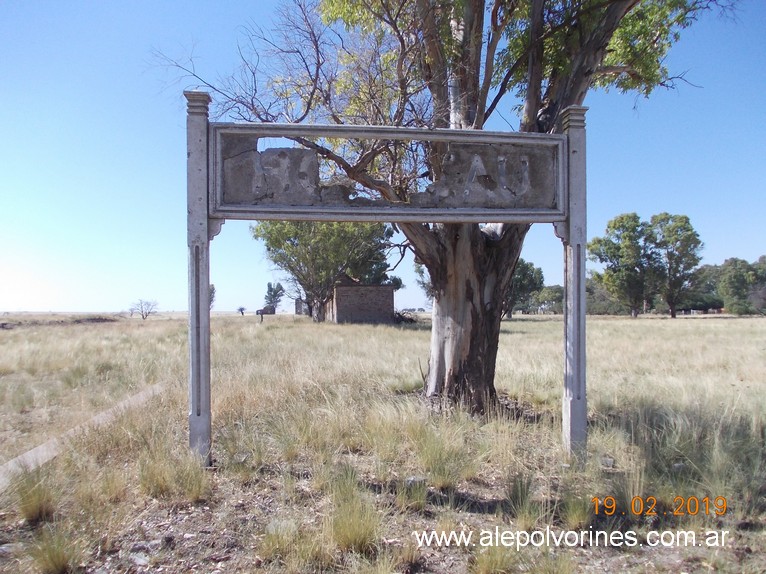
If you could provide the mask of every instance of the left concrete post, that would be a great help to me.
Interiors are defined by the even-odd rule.
[[[201,456],[205,465],[210,466],[212,436],[211,427],[210,354],[209,257],[208,164],[208,114],[211,97],[206,92],[184,91],[187,103],[187,222],[189,261],[189,444],[192,450]]]

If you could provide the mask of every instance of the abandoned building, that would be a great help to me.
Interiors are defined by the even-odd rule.
[[[363,284],[344,274],[337,282],[333,290],[333,297],[325,306],[325,319],[330,322],[341,323],[394,323],[394,287],[390,285],[371,285]],[[302,301],[296,300],[295,310],[296,314],[307,314],[307,309]]]

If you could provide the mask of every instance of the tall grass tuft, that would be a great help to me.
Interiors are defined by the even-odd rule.
[[[398,483],[396,487],[395,501],[398,508],[404,511],[422,512],[425,508],[427,504],[428,487],[425,481],[415,478],[410,478]]]
[[[139,461],[139,480],[141,488],[147,495],[156,498],[168,498],[175,497],[193,503],[200,502],[208,496],[210,487],[209,480],[200,458],[189,450],[184,450],[180,453],[165,449],[153,449],[141,454]]]
[[[333,508],[326,526],[330,533],[331,538],[341,551],[349,551],[372,556],[376,551],[381,518],[369,494],[359,490],[357,474],[353,466],[346,464],[340,464],[330,486]]]
[[[14,477],[12,489],[18,498],[18,509],[20,514],[27,523],[34,525],[52,519],[55,511],[54,492],[48,484],[47,475],[42,468],[32,469],[24,468]]]
[[[515,548],[507,548],[501,545],[496,546],[490,546],[481,549],[472,555],[469,562],[469,572],[472,574],[510,574],[521,571],[525,566],[522,556]]]
[[[30,548],[30,556],[41,574],[68,574],[75,571],[82,555],[82,551],[77,540],[71,534],[53,526],[47,526],[39,532],[36,540]]]
[[[516,527],[520,530],[530,530],[536,525],[541,511],[538,504],[533,499],[534,474],[526,469],[519,473],[515,472],[507,474],[506,480],[505,493],[510,514],[515,519]]]
[[[592,502],[587,497],[579,496],[569,493],[564,493],[564,497],[560,507],[560,513],[563,524],[568,530],[582,530],[587,528],[592,522],[594,518],[594,508]]]
[[[476,456],[470,444],[472,432],[477,430],[466,416],[457,413],[439,416],[425,424],[414,424],[409,431],[410,439],[413,443],[416,455],[423,469],[428,475],[431,485],[438,490],[450,490],[455,488],[460,481],[473,476],[476,470]]]

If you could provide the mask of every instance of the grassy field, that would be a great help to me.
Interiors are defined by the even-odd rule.
[[[31,320],[0,330],[0,461],[6,460],[152,384],[161,383],[167,390],[108,426],[74,438],[65,453],[43,468],[21,473],[0,497],[0,572],[252,572],[646,572],[763,572],[766,568],[766,320],[721,318],[644,319],[588,318],[589,443],[587,461],[568,461],[560,447],[563,326],[560,318],[516,318],[503,324],[496,382],[502,401],[496,412],[484,418],[436,408],[421,396],[421,370],[428,368],[428,322],[406,327],[313,324],[299,318],[220,316],[212,320],[215,469],[203,470],[186,448],[186,324],[179,318],[121,319],[111,322]],[[419,545],[413,533],[454,533],[450,547]],[[457,544],[456,534],[472,535],[471,544]]]

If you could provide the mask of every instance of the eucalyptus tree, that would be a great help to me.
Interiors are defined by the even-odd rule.
[[[687,216],[662,213],[652,216],[648,228],[649,240],[655,251],[659,267],[658,291],[667,304],[672,318],[676,317],[677,309],[692,291],[696,271],[701,259],[702,241]]]
[[[264,299],[264,306],[271,307],[276,310],[285,292],[284,288],[278,281],[274,284],[268,281],[266,293]]]
[[[250,121],[335,123],[482,129],[489,118],[503,108],[517,112],[519,132],[559,133],[561,113],[569,106],[581,104],[592,87],[611,88],[648,95],[659,86],[672,86],[675,80],[664,64],[669,49],[684,29],[708,9],[731,7],[737,0],[293,0],[282,7],[274,30],[251,29],[240,47],[242,66],[232,76],[214,84],[196,76],[193,67],[174,62],[217,94],[220,114]],[[503,304],[529,224],[408,224],[399,225],[416,255],[428,271],[435,292],[427,392],[465,403],[477,413],[495,398],[494,374]],[[340,143],[295,138],[369,193],[393,201],[404,201],[426,181],[440,179],[445,147],[378,141]]]
[[[526,310],[535,305],[534,299],[534,295],[540,292],[544,287],[544,277],[542,269],[536,266],[532,263],[519,258],[509,289],[505,296],[505,302],[503,312],[503,316],[511,316],[513,311],[517,306],[521,306]]]
[[[676,317],[677,308],[691,296],[698,283],[698,265],[703,244],[690,222],[688,216],[663,213],[652,216],[649,222],[641,221],[635,212],[617,216],[608,222],[605,237],[595,237],[588,245],[590,258],[605,265],[604,272],[593,272],[593,278],[604,286],[611,295],[630,308],[632,317],[636,317],[644,305],[658,295],[667,303],[672,318]]]
[[[729,258],[719,267],[718,284],[718,292],[723,298],[725,310],[729,313],[740,315],[756,312],[763,312],[763,307],[760,292],[766,285],[766,274],[763,270],[763,258],[754,264],[739,258]]]
[[[592,278],[600,284],[616,299],[629,308],[632,317],[636,318],[646,303],[652,299],[657,292],[658,280],[660,276],[660,263],[655,249],[650,240],[648,223],[641,221],[637,213],[628,213],[617,216],[608,222],[605,235],[593,238],[588,244],[589,258],[604,265],[604,272],[592,272]]]

